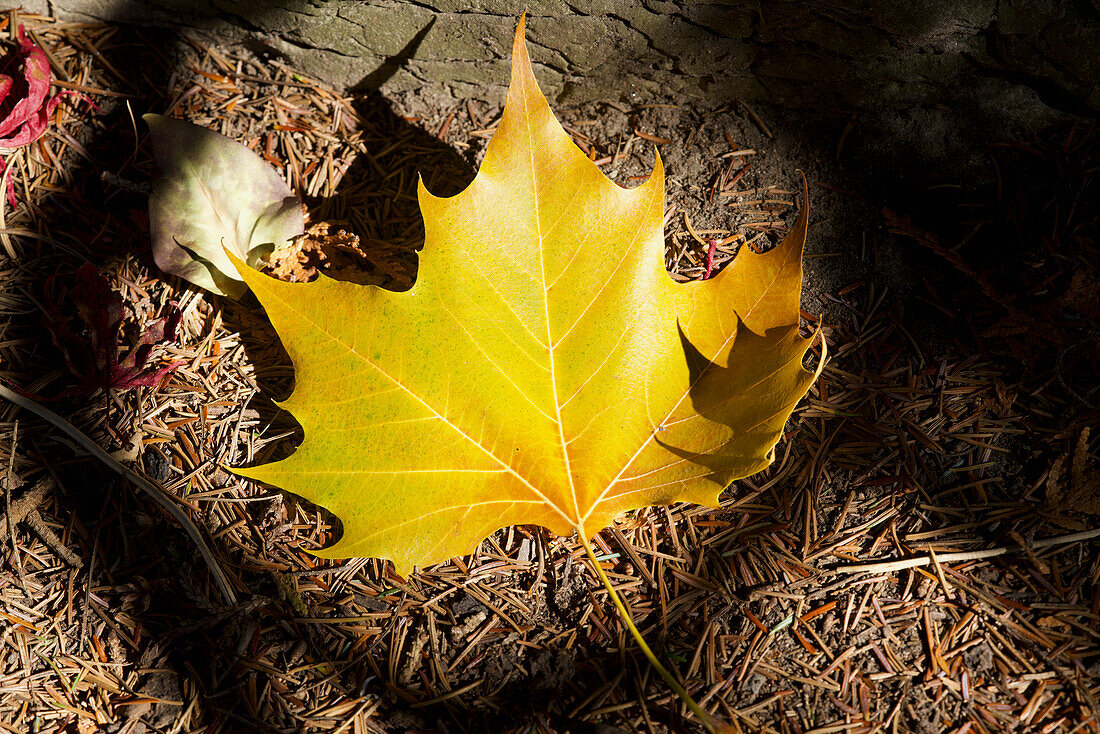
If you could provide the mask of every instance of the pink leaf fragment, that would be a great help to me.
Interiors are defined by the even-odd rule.
[[[705,263],[705,272],[702,279],[706,280],[711,278],[715,267],[715,256],[718,244],[718,240],[711,238],[707,240],[708,246]]]
[[[52,113],[64,97],[73,96],[96,107],[95,103],[85,95],[67,89],[49,97],[51,78],[49,61],[44,51],[26,37],[24,25],[20,24],[18,28],[18,46],[0,65],[0,149],[13,149],[32,143],[45,133]],[[9,176],[5,190],[6,198],[13,208],[17,205],[13,183]],[[7,163],[0,157],[0,177],[6,172]],[[22,66],[16,73],[6,73],[16,66]]]
[[[16,54],[23,61],[22,90],[16,89],[17,93],[22,92],[15,104],[0,122],[0,147],[17,147],[2,138],[16,130],[44,107],[49,90],[51,80],[49,63],[44,51],[26,38],[24,26],[20,24],[18,28],[19,45]],[[14,79],[10,78],[13,82],[7,86],[10,93],[14,85]],[[0,99],[0,110],[4,100]]]

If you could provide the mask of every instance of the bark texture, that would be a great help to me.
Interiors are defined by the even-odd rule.
[[[1046,118],[1055,110],[1094,118],[1100,111],[1100,0],[864,0],[812,3],[790,0],[458,0],[37,0],[24,4],[72,20],[111,20],[199,31],[283,57],[295,67],[337,85],[377,88],[392,92],[432,85],[483,98],[503,94],[510,40],[518,14],[528,10],[529,45],[549,97],[568,103],[599,99],[632,102],[742,99],[776,104],[786,109],[833,113],[886,107],[901,108],[965,105],[982,114]]]

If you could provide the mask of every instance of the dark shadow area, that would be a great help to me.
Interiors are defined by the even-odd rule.
[[[277,584],[263,571],[243,569],[209,531],[210,504],[193,514],[227,573],[235,582],[240,604],[228,606],[209,582],[207,568],[189,538],[146,496],[50,435],[34,429],[22,415],[23,433],[18,449],[56,480],[56,489],[44,502],[64,524],[67,542],[75,544],[84,567],[71,573],[81,588],[74,608],[57,629],[75,655],[84,655],[90,644],[101,645],[100,661],[139,670],[127,686],[140,700],[105,731],[149,731],[149,727],[168,727],[177,718],[186,687],[198,684],[216,699],[228,679],[236,682],[244,670],[234,652],[256,609],[270,606],[277,619],[292,614],[281,607]],[[149,163],[147,150],[138,144],[145,136],[141,113],[163,111],[180,68],[189,62],[180,56],[187,47],[173,32],[128,27],[116,36],[93,28],[73,42],[97,51],[97,62],[110,71],[112,89],[120,94],[99,96],[91,125],[74,125],[70,146],[85,153],[66,158],[62,186],[35,204],[36,237],[26,239],[18,267],[30,303],[48,302],[44,287],[48,276],[56,276],[55,288],[68,291],[81,264],[89,261],[105,272],[122,270],[137,283],[154,270],[149,245],[147,202]],[[66,394],[73,383],[38,309],[4,315],[6,333],[22,338],[18,362],[4,364],[7,373],[85,431],[98,436],[108,451],[127,450],[128,429],[121,401],[99,392],[88,396]],[[290,361],[277,353],[278,344],[262,317],[240,319],[242,330],[268,332],[261,340],[269,346],[256,378],[275,394],[286,389]],[[180,479],[181,456],[163,443],[151,443],[131,458],[148,477],[164,485]],[[163,302],[127,291],[122,347],[135,340],[133,316],[167,311]],[[277,420],[277,411],[267,399],[254,401],[259,422]],[[239,507],[260,512],[280,498]],[[215,319],[233,312],[233,306],[203,314]],[[198,411],[203,401],[186,401]],[[34,480],[34,469],[21,478]],[[240,730],[258,730],[254,723]],[[114,279],[113,287],[128,287]]]
[[[350,91],[358,94],[376,92],[412,59],[416,56],[417,51],[436,22],[436,18],[432,17],[426,25],[412,37],[410,41],[396,54],[386,57],[376,70],[359,81]]]
[[[678,323],[678,331],[689,373],[689,398],[692,411],[705,419],[696,425],[675,425],[658,433],[654,440],[674,455],[703,467],[719,476],[728,476],[744,465],[747,457],[762,455],[780,439],[787,421],[785,416],[794,406],[793,395],[800,395],[812,379],[813,364],[801,369],[807,357],[815,358],[796,327],[770,329],[758,336],[738,319],[737,337],[725,355],[717,355],[720,362],[711,361],[692,343]],[[687,449],[688,444],[704,449]]]

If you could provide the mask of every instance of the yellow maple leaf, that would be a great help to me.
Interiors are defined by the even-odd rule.
[[[240,274],[265,308],[295,365],[296,389],[283,405],[304,426],[305,440],[290,458],[237,473],[285,489],[331,510],[344,524],[343,538],[317,555],[336,558],[358,556],[391,558],[398,573],[472,551],[490,533],[513,524],[540,524],[559,534],[578,532],[584,543],[622,511],[680,500],[716,506],[719,493],[729,482],[767,467],[786,420],[816,376],[801,365],[810,341],[797,334],[801,257],[807,226],[806,205],[786,240],[764,255],[743,250],[730,266],[708,281],[677,285],[664,271],[664,171],[659,157],[649,181],[629,191],[610,181],[576,146],[555,119],[532,74],[520,22],[513,51],[512,79],[503,116],[474,182],[456,197],[437,198],[419,186],[427,236],[414,288],[400,293],[321,278],[312,284],[284,284],[237,263]]]

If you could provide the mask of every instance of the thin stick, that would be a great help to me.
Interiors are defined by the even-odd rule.
[[[768,127],[751,106],[742,99],[737,98],[737,102],[742,106],[763,134],[768,138],[773,138],[773,135]]]
[[[25,517],[25,522],[30,528],[56,556],[71,566],[78,569],[83,566],[83,562],[79,555],[66,546],[61,539],[47,524],[38,510],[33,510]]]
[[[934,564],[933,558],[929,556],[877,563],[838,567],[836,571],[850,574],[871,572],[876,573],[886,573]],[[941,563],[951,563],[986,559],[1024,550],[1022,547],[999,547],[997,548],[977,551],[940,554],[935,557]],[[1034,548],[1042,548],[1093,539],[1100,536],[1100,528],[1073,534],[1035,541],[1030,545]]]
[[[5,498],[5,506],[6,528],[12,547],[13,561],[21,587],[25,595],[29,595],[18,544],[15,532],[15,526],[18,522],[14,520],[11,498],[13,479],[13,471],[15,455],[18,441],[19,423],[15,420],[14,425],[8,464],[3,482]],[[0,202],[0,208],[4,204]]]
[[[16,157],[21,154],[21,149],[18,149],[3,162],[3,174],[0,178],[0,239],[9,257],[15,261],[17,257],[11,239],[7,232],[6,212],[7,202],[7,188]]]
[[[44,501],[48,491],[53,485],[52,479],[45,478],[40,480],[30,489],[25,492],[16,500],[7,505],[7,512],[0,519],[0,523],[3,527],[3,532],[10,533],[12,527],[21,523]]]
[[[630,614],[620,596],[603,570],[589,541],[585,536],[584,531],[579,531],[578,537],[593,567],[613,602],[621,619],[652,666],[665,681],[712,734],[731,734],[735,731],[730,725],[717,719],[700,707],[678,681],[659,661],[635,625]]]
[[[236,598],[228,579],[220,567],[197,527],[164,490],[114,459],[75,426],[43,406],[0,385],[0,397],[36,414],[69,436],[94,457],[137,487],[143,490],[177,520],[198,548],[209,568],[215,583],[228,603],[236,603]]]

